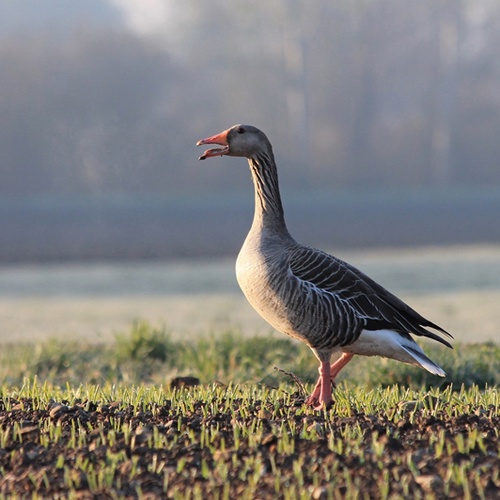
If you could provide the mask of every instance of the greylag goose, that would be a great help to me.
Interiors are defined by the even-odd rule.
[[[255,189],[255,211],[252,225],[238,256],[236,264],[237,280],[249,303],[275,329],[307,344],[319,361],[319,379],[306,403],[320,409],[331,405],[335,377],[355,354],[369,356],[378,355],[421,367],[438,376],[446,376],[442,368],[428,358],[410,334],[431,338],[451,348],[450,342],[428,328],[452,338],[444,329],[426,319],[394,295],[352,265],[322,251],[297,243],[287,229],[279,190],[277,170],[271,144],[265,134],[254,126],[236,125],[216,135],[199,141],[197,145],[219,145],[223,148],[208,149],[200,156],[200,160],[217,156],[247,157]],[[340,354],[339,358],[331,365],[332,354]]]

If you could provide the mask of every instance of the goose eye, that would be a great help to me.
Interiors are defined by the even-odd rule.
[[[237,133],[240,134],[244,133],[245,131],[243,127],[238,127],[237,129]]]

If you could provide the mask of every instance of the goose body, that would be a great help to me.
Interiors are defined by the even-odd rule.
[[[445,376],[444,371],[426,356],[410,334],[431,338],[452,347],[441,335],[451,336],[442,328],[426,319],[401,300],[353,266],[327,253],[298,243],[290,235],[286,226],[279,189],[277,171],[271,144],[263,132],[253,126],[235,125],[226,131],[198,142],[198,144],[218,144],[223,146],[205,152],[199,159],[225,155],[247,157],[255,188],[255,211],[252,225],[238,256],[236,264],[237,280],[246,298],[256,311],[275,329],[307,344],[320,362],[318,382],[307,402],[319,408],[330,405],[332,398],[331,387],[337,374],[356,354],[370,356],[378,355],[418,366],[436,375]],[[335,363],[329,364],[334,353],[342,354]]]

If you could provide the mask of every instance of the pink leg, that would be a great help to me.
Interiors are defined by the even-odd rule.
[[[344,352],[340,358],[334,362],[331,366],[330,376],[332,383],[333,383],[335,379],[341,370],[350,362],[354,355],[354,354],[350,353],[346,353]]]
[[[319,371],[320,375],[320,387],[319,404],[315,408],[316,410],[320,410],[324,407],[329,408],[332,402],[332,389],[330,375],[330,362],[321,362]]]
[[[341,357],[331,365],[326,362],[322,362],[319,369],[320,375],[312,393],[306,401],[306,404],[311,406],[316,405],[314,409],[322,409],[323,406],[330,407],[332,399],[332,387],[335,383],[335,379],[343,367],[351,360],[354,355],[351,353],[343,353]]]
[[[306,400],[306,404],[314,407],[315,409],[320,410],[325,406],[327,407],[331,405],[332,397],[332,392],[330,382],[330,362],[321,362],[319,369],[319,378],[310,397]]]
[[[307,398],[305,403],[309,406],[313,406],[317,404],[320,393],[321,387],[321,378],[318,378],[318,379],[311,395]]]

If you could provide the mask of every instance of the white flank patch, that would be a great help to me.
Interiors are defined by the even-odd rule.
[[[343,351],[360,355],[369,356],[380,356],[397,360],[406,363],[419,366],[438,376],[446,376],[445,372],[437,365],[428,358],[417,343],[410,338],[405,338],[396,332],[389,330],[379,330],[373,331],[363,330],[359,338],[353,343],[347,346],[343,347]]]

